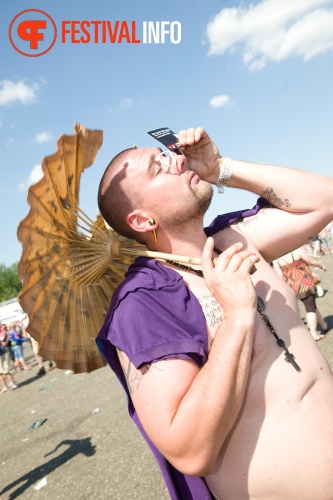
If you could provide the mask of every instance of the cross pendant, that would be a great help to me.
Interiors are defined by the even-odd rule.
[[[287,362],[291,363],[293,367],[294,367],[296,371],[301,371],[301,369],[297,363],[296,363],[294,355],[288,351],[286,351],[285,354],[285,358],[286,362]]]

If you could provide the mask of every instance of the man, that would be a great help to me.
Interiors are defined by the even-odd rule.
[[[134,148],[118,154],[107,168],[100,185],[99,204],[102,215],[115,230],[128,237],[134,237],[156,251],[201,258],[202,278],[199,266],[179,266],[171,259],[167,261],[139,258],[113,296],[109,312],[98,339],[98,344],[129,395],[129,410],[157,458],[172,498],[202,500],[214,497],[225,500],[255,499],[260,500],[331,500],[333,488],[333,434],[330,427],[333,411],[333,377],[329,366],[302,322],[294,293],[273,270],[269,262],[303,244],[332,220],[333,179],[297,170],[232,160],[222,157],[211,139],[202,128],[179,132],[179,147],[185,155],[161,155],[158,148]],[[262,196],[255,211],[219,216],[209,228],[203,229],[203,217],[212,197],[211,185],[220,184],[247,190]]]

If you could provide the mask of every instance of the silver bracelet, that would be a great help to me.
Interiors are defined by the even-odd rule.
[[[226,186],[230,180],[230,179],[232,175],[232,162],[233,160],[231,158],[223,157],[222,163],[221,165],[220,172],[217,184],[218,189],[218,193],[224,193],[224,186]]]

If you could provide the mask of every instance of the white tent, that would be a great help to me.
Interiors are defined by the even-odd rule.
[[[17,299],[18,298],[14,298],[0,303],[0,323],[4,324],[8,324],[12,323],[16,321],[22,321],[26,315],[22,309]]]

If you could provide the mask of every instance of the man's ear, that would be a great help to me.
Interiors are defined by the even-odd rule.
[[[151,229],[149,225],[149,217],[144,213],[140,210],[135,210],[131,212],[131,213],[126,216],[126,220],[127,224],[131,227],[131,229],[137,232],[146,232]]]

